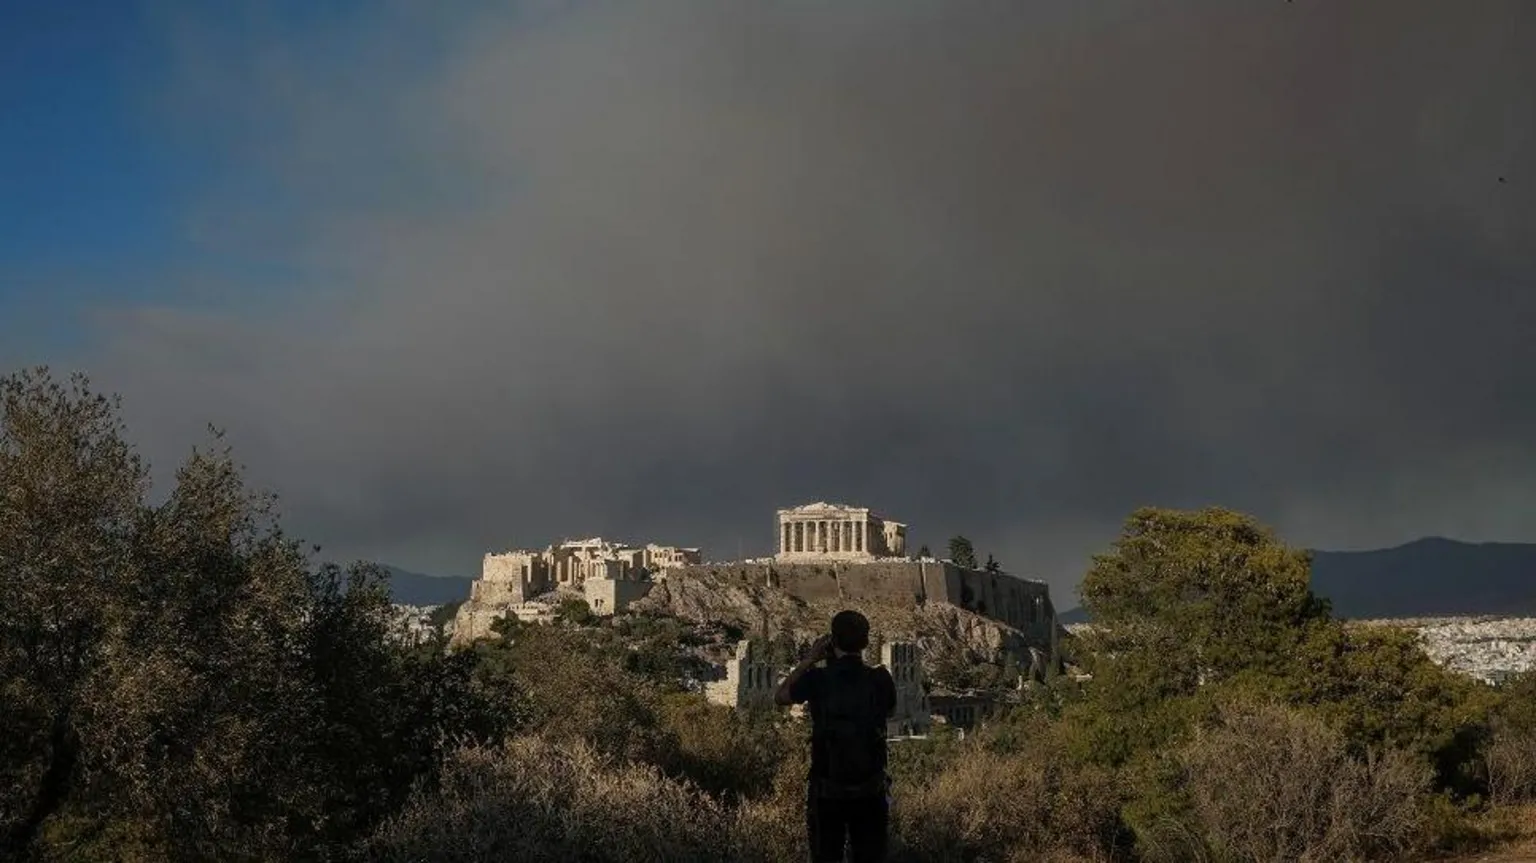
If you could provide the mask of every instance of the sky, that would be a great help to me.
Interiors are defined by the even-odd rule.
[[[959,532],[1015,573],[1046,579],[1065,608],[1083,571],[1135,507],[1221,505],[1253,513],[1294,544],[1331,549],[1385,547],[1425,536],[1536,542],[1536,51],[1536,5],[1524,0],[1045,2],[846,2],[206,3],[11,0],[0,9],[0,364],[87,371],[98,387],[121,393],[131,436],[162,478],[218,425],[258,486],[278,492],[288,527],[341,561],[364,557],[430,573],[475,575],[484,552],[585,535],[701,546],[716,560],[771,552],[775,508],[824,499],[862,505],[909,524],[912,543],[940,549]]]

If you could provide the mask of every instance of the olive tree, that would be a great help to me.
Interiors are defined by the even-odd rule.
[[[407,650],[390,642],[391,608],[381,569],[367,565],[312,567],[304,544],[282,532],[272,496],[253,492],[219,436],[186,459],[162,503],[149,503],[146,468],[125,440],[116,400],[93,393],[83,376],[62,384],[39,368],[0,380],[0,728],[0,783],[0,855],[10,860],[46,855],[74,859],[250,860],[316,858],[337,852],[403,803],[412,783],[433,769],[446,734],[494,737],[500,730],[491,697],[473,687],[472,657]]]

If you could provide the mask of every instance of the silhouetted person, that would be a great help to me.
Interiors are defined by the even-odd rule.
[[[847,609],[832,617],[830,634],[818,640],[805,660],[795,667],[777,689],[774,702],[781,706],[806,703],[813,723],[807,806],[808,836],[812,862],[843,861],[846,841],[852,863],[871,863],[885,860],[889,819],[886,735],[886,722],[896,706],[895,684],[887,669],[865,666],[861,653],[868,646],[869,622],[861,613]],[[825,659],[826,667],[815,667]]]

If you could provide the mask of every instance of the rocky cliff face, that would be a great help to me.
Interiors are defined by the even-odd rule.
[[[748,582],[733,573],[714,574],[695,567],[688,573],[656,584],[647,597],[635,603],[632,610],[672,616],[697,623],[721,624],[738,630],[748,637],[786,635],[802,648],[826,632],[831,615],[844,608],[855,608],[871,619],[872,631],[871,655],[877,655],[881,643],[898,640],[916,642],[923,652],[925,673],[934,681],[958,686],[954,671],[982,664],[1003,665],[1011,657],[1021,671],[1033,667],[1041,674],[1053,648],[1049,643],[1035,643],[1025,633],[984,616],[945,603],[885,598],[851,601],[833,596],[807,599],[764,581]]]

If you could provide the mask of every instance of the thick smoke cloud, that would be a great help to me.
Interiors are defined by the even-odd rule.
[[[1223,504],[1256,512],[1297,542],[1333,548],[1388,544],[1428,533],[1536,541],[1536,145],[1533,141],[1536,11],[1529,2],[942,4],[572,4],[428,21],[409,9],[310,42],[212,40],[195,21],[167,28],[182,65],[164,110],[240,169],[188,222],[208,246],[274,266],[250,276],[243,303],[196,311],[120,310],[105,318],[96,376],[125,393],[137,435],[162,462],[182,450],[206,421],[225,426],[259,482],[281,491],[294,527],[334,552],[436,571],[475,572],[482,551],[583,533],[704,545],[716,558],[769,551],[774,507],[821,498],[863,503],[912,523],[915,541],[938,548],[960,531],[1015,570],[1049,578],[1066,607],[1083,566],[1134,506]]]

